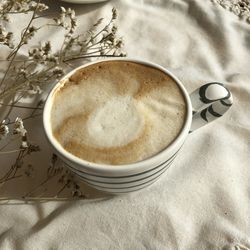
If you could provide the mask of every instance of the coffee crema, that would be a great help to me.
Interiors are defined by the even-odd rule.
[[[53,103],[50,117],[53,135],[66,151],[84,160],[101,164],[119,165],[133,163],[150,158],[164,149],[173,142],[180,132],[185,122],[186,116],[186,103],[182,92],[175,81],[165,73],[158,69],[138,63],[116,60],[118,61],[105,61],[88,66],[78,70],[71,76],[62,82],[53,94]]]

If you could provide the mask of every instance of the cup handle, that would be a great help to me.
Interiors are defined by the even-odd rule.
[[[233,102],[232,93],[221,83],[216,82],[212,82],[204,85],[194,91],[190,95],[191,102],[192,104],[193,114],[191,127],[190,132],[192,132],[197,129],[220,117],[229,109]]]

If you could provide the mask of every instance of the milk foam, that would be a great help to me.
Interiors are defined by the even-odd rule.
[[[65,149],[75,155],[83,159],[97,163],[112,164],[118,165],[136,162],[150,157],[167,147],[178,135],[184,124],[186,113],[186,104],[182,93],[175,81],[164,73],[157,69],[135,63],[123,61],[104,62],[89,66],[78,71],[61,85],[55,93],[51,114],[51,123],[54,136]]]
[[[137,110],[130,95],[123,97],[115,97],[108,101],[102,106],[96,109],[90,116],[87,122],[88,133],[91,139],[93,146],[104,147],[114,147],[123,146],[129,143],[134,140],[143,129],[143,117]]]

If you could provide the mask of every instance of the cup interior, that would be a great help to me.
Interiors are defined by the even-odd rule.
[[[89,169],[94,169],[102,172],[107,171],[111,172],[115,171],[120,172],[125,172],[130,169],[135,169],[141,168],[147,166],[153,165],[162,161],[166,160],[168,153],[178,149],[178,145],[184,140],[188,134],[191,125],[192,115],[192,111],[191,102],[188,94],[185,88],[181,82],[170,72],[166,69],[161,66],[154,63],[141,60],[134,59],[128,58],[117,58],[113,59],[105,59],[85,64],[73,70],[63,77],[54,87],[51,91],[46,101],[43,114],[43,123],[46,136],[48,140],[55,150],[66,162],[70,162],[70,164],[74,164],[81,167]],[[141,161],[133,163],[114,166],[115,165],[100,164],[91,162],[81,159],[65,150],[61,145],[54,137],[52,131],[50,119],[51,115],[51,110],[53,103],[53,99],[54,95],[66,79],[67,79],[72,75],[78,70],[96,63],[104,62],[107,61],[126,61],[140,64],[148,66],[160,70],[172,78],[176,83],[179,87],[185,99],[187,111],[184,123],[182,129],[174,141],[164,149],[157,154],[151,157]]]

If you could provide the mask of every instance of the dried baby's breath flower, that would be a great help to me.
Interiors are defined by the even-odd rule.
[[[9,132],[9,128],[8,127],[5,123],[5,120],[3,120],[0,124],[0,140],[1,140],[7,136]]]
[[[56,77],[56,78],[60,78],[64,73],[63,69],[59,67],[55,67],[57,68],[54,68],[53,73]]]
[[[112,10],[112,18],[114,21],[117,17],[117,11],[114,7]]]
[[[32,45],[32,48],[28,49],[28,55],[21,60],[15,60],[21,47],[28,44],[35,35],[42,27],[38,27],[34,25],[34,20],[38,18],[37,13],[46,10],[48,7],[42,3],[28,0],[9,1],[4,1],[0,3],[0,16],[5,14],[14,13],[20,13],[33,12],[32,17],[27,26],[21,33],[21,39],[14,47],[12,51],[7,58],[10,62],[6,71],[3,77],[0,81],[0,101],[9,96],[18,94],[20,97],[26,93],[31,94],[41,94],[43,86],[60,77],[64,74],[64,68],[68,68],[68,62],[73,60],[104,56],[123,56],[126,54],[121,51],[123,44],[122,38],[117,38],[117,27],[114,22],[117,17],[116,9],[112,9],[112,16],[109,22],[102,29],[98,29],[104,19],[100,18],[86,34],[75,34],[76,22],[75,12],[70,8],[66,9],[61,6],[61,11],[58,17],[54,19],[56,26],[64,27],[65,33],[65,39],[62,43],[60,51],[53,51],[50,40],[37,46]],[[0,43],[12,47],[11,40],[12,35],[11,31],[6,31],[5,27],[1,24],[0,29]]]
[[[248,21],[246,22],[250,23],[250,1],[248,0],[210,0],[214,3],[220,4],[223,8],[232,12],[236,15],[242,19]]]
[[[13,33],[11,32],[7,32],[5,28],[5,26],[4,28],[1,24],[0,26],[0,45],[2,44],[8,46],[9,48],[13,48],[14,47],[12,39],[13,39]]]
[[[38,28],[34,26],[32,26],[28,28],[24,36],[23,37],[23,44],[27,44],[29,40],[33,38],[35,34],[38,30]]]
[[[16,135],[16,134],[20,136],[21,138],[21,144],[20,148],[23,149],[29,148],[28,147],[27,135],[27,131],[24,127],[22,119],[19,117],[17,117],[14,124],[13,134]]]
[[[27,132],[27,131],[24,127],[22,119],[19,117],[17,117],[14,124],[13,134],[18,134],[22,136],[24,136]]]
[[[2,0],[0,3],[0,19],[8,22],[10,19],[9,15],[14,14],[22,13],[26,14],[32,11],[41,12],[42,12],[48,9],[48,7],[46,4],[31,0]]]
[[[30,84],[29,87],[31,88],[28,90],[28,94],[31,95],[41,94],[42,92],[41,88],[37,85]]]
[[[41,47],[30,49],[28,53],[29,53],[29,58],[41,64],[52,63],[52,62],[58,64],[58,57],[54,54],[52,53],[51,49],[51,45],[50,41],[45,42],[45,44],[40,46]]]
[[[32,1],[31,2],[29,10],[31,11],[34,10],[32,11],[36,10],[38,12],[42,12],[48,9],[48,6],[47,5],[43,3],[39,3]]]
[[[73,34],[77,26],[76,16],[75,15],[75,11],[70,8],[66,9],[63,7],[61,7],[61,12],[58,18],[54,18],[54,20],[56,23],[58,25],[65,28],[67,30],[69,30],[68,34]]]

